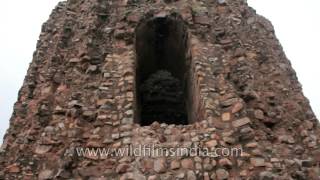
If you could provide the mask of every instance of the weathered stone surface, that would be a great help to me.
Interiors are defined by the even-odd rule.
[[[239,102],[235,103],[237,104],[234,104],[231,110],[232,113],[236,113],[240,111],[243,107],[243,103]]]
[[[197,178],[194,172],[192,171],[188,171],[187,174],[187,179],[190,180],[197,180]]]
[[[259,174],[259,178],[262,180],[273,180],[277,178],[278,176],[275,174],[271,172],[267,171],[264,171]]]
[[[240,127],[250,123],[252,121],[250,119],[246,117],[246,118],[239,119],[232,122],[232,125],[235,127]]]
[[[152,171],[154,167],[154,161],[151,159],[145,159],[141,161],[141,168],[143,172],[152,172]]]
[[[290,144],[296,143],[295,142],[295,141],[293,137],[289,135],[282,135],[278,137],[278,138],[280,142],[284,142]]]
[[[217,146],[218,142],[216,140],[213,140],[209,141],[205,143],[207,147],[212,148]]]
[[[254,113],[255,118],[262,120],[264,119],[264,112],[261,110],[255,110]]]
[[[166,171],[167,170],[166,159],[162,158],[155,160],[154,165],[154,171],[158,173],[162,173]]]
[[[225,4],[226,2],[226,0],[218,0],[218,3],[221,4]]]
[[[83,177],[98,177],[102,176],[102,175],[104,171],[104,167],[102,166],[88,166],[90,167],[85,167],[80,169],[79,172],[79,174]]]
[[[180,167],[180,162],[177,160],[175,160],[171,162],[170,167],[172,170],[179,169]]]
[[[181,162],[181,164],[182,168],[189,169],[193,169],[194,167],[194,163],[192,159],[183,159]]]
[[[128,164],[122,163],[124,164],[119,164],[116,169],[116,172],[119,173],[123,173],[127,172],[127,171],[130,167],[130,165]]]
[[[228,159],[226,158],[221,159],[219,161],[219,165],[223,166],[224,167],[232,167],[232,162]]]
[[[121,176],[120,179],[121,180],[127,180],[131,179],[129,180],[133,179],[142,180],[146,180],[147,178],[145,176],[138,172],[129,172],[131,173],[127,173]]]
[[[231,114],[227,112],[228,113],[223,113],[222,116],[222,121],[230,121],[231,119]]]
[[[253,166],[258,167],[265,166],[265,160],[262,158],[251,158],[250,161]]]
[[[53,146],[39,145],[36,147],[35,153],[38,154],[44,154],[48,152],[49,152],[52,147]]]
[[[111,1],[69,0],[58,4],[47,22],[43,25],[40,38],[17,102],[14,106],[9,129],[0,150],[0,179],[116,179],[153,180],[190,179],[319,179],[320,144],[320,126],[309,105],[308,101],[303,95],[299,82],[276,37],[271,23],[259,15],[242,0],[223,1],[219,0],[207,1],[203,0],[191,1],[166,0],[140,1],[135,0]],[[188,151],[177,154],[163,149],[175,150],[182,148],[202,148],[212,151],[218,148],[240,148],[242,153],[235,156],[224,156],[212,157],[218,154],[198,155]],[[78,148],[88,148],[92,150],[128,150],[121,155],[110,151],[108,156],[93,153],[80,156],[77,152]],[[137,156],[132,155],[134,149],[129,149],[130,145],[137,146],[149,145]],[[153,154],[152,149],[156,151],[162,148],[161,154]]]
[[[72,58],[68,61],[71,63],[76,63],[81,62],[81,59],[77,58]]]
[[[54,174],[52,173],[55,173],[51,170],[44,170],[40,172],[38,178],[40,180],[48,180],[53,178]]]
[[[12,173],[19,173],[21,171],[19,166],[16,164],[12,164],[14,165],[11,165],[7,167],[6,166],[7,172]]]
[[[194,22],[199,24],[206,25],[210,25],[210,19],[208,17],[204,16],[196,16],[194,20]]]
[[[158,180],[160,178],[156,175],[152,175],[148,177],[148,180]]]
[[[229,174],[228,171],[227,171],[224,169],[219,169],[216,171],[217,179],[220,180],[224,180],[229,178]]]

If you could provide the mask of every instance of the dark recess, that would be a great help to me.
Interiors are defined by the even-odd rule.
[[[188,125],[188,119],[187,106],[188,108],[187,75],[186,57],[187,51],[186,30],[183,22],[171,17],[160,17],[147,20],[144,22],[140,23],[136,30],[136,42],[137,64],[136,74],[137,88],[137,102],[138,120],[141,125],[149,125],[156,121],[160,123]]]

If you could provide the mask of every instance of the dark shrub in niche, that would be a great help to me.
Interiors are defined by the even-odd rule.
[[[185,101],[182,87],[180,82],[178,78],[173,77],[171,73],[164,70],[160,70],[153,74],[141,85],[140,89],[142,110],[141,117],[141,125],[148,125],[155,121],[162,123],[173,124],[187,124],[187,118],[185,106]]]

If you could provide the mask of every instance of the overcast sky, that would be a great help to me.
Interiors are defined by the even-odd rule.
[[[40,33],[42,23],[47,20],[51,11],[60,0],[30,0],[26,1],[18,0],[0,0],[0,20],[1,24],[0,33],[0,125],[0,145],[3,136],[9,124],[9,120],[12,113],[14,103],[17,99],[17,94],[22,84],[28,68],[28,66],[32,59],[32,54],[35,49],[37,40]],[[301,83],[302,83],[305,95],[310,99],[314,111],[320,118],[320,85],[319,81],[320,73],[318,69],[320,64],[319,54],[320,30],[320,0],[248,0],[249,5],[255,8],[257,12],[271,20],[275,28],[276,33],[285,51],[287,56],[291,61]]]

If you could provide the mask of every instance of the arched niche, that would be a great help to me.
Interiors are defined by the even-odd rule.
[[[156,121],[169,124],[188,124],[190,111],[190,87],[190,56],[188,44],[188,34],[186,25],[180,16],[176,15],[168,15],[170,16],[153,17],[143,19],[138,25],[135,32],[136,64],[136,75],[137,121],[142,125],[149,125]]]

